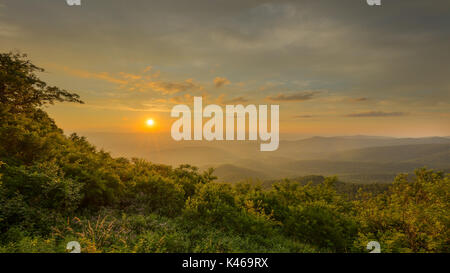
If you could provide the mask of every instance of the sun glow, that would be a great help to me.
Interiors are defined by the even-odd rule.
[[[149,119],[146,121],[146,125],[150,127],[154,126],[155,123],[153,119]]]

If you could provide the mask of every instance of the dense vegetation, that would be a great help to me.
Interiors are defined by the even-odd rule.
[[[0,252],[64,252],[68,241],[80,241],[82,252],[366,252],[366,244],[372,240],[380,241],[383,252],[449,252],[449,204],[450,182],[448,174],[419,168],[412,182],[400,173],[391,186],[360,189],[357,194],[354,186],[345,186],[334,177],[323,178],[312,177],[297,181],[280,181],[267,186],[248,183],[227,184],[214,182],[213,170],[199,172],[197,168],[187,165],[176,167],[158,165],[138,159],[113,158],[106,152],[98,150],[83,138],[76,135],[66,136],[42,109],[44,105],[58,101],[81,102],[78,96],[56,87],[50,87],[37,77],[41,69],[30,63],[24,55],[8,53],[0,56]]]

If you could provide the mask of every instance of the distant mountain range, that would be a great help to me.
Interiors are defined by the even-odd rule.
[[[117,156],[134,157],[141,157],[153,162],[173,165],[188,164],[195,165],[201,168],[214,167],[216,175],[220,181],[233,182],[249,179],[269,180],[310,175],[338,175],[341,181],[362,183],[383,182],[391,182],[395,175],[401,172],[407,172],[411,173],[414,169],[425,166],[450,172],[450,137],[404,138],[362,136],[332,137],[314,137],[292,141],[281,141],[279,149],[273,152],[259,152],[259,143],[246,141],[226,142],[208,142],[204,141],[176,142],[161,136],[134,134],[104,134],[85,134],[90,141]]]

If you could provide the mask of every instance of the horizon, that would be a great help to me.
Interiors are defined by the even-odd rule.
[[[379,135],[357,134],[321,134],[323,135],[315,134],[307,134],[285,133],[280,133],[280,141],[292,141],[318,137],[319,138],[354,138],[358,137],[369,138],[395,138],[399,139],[404,138],[416,139],[425,138],[450,138],[450,135],[424,135],[420,136],[402,135]],[[92,134],[118,134],[143,135],[156,136],[161,135],[170,136],[170,131],[156,132],[152,132],[138,131],[134,132],[118,131],[88,131],[84,130],[76,131],[64,130],[64,134],[68,136],[73,133],[75,133],[80,136]],[[213,142],[215,141],[200,140],[202,141],[192,139],[186,142]],[[248,133],[248,131],[245,132]]]

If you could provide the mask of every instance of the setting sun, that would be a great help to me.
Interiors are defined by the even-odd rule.
[[[148,119],[146,122],[147,126],[153,126],[155,123],[153,119]]]

